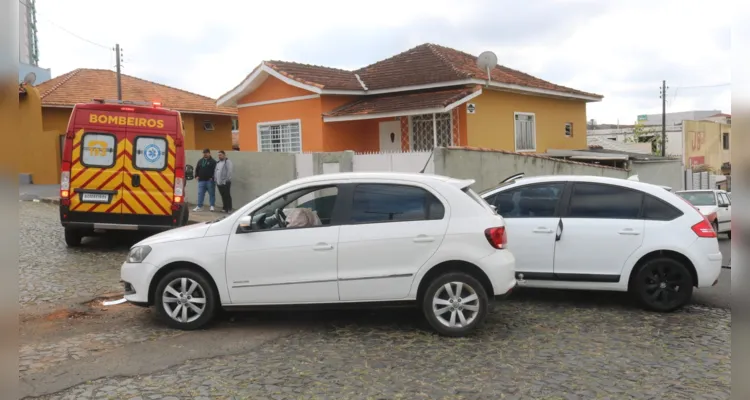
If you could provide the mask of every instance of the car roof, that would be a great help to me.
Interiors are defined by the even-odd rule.
[[[512,181],[514,185],[509,185],[508,187],[518,184],[522,185],[536,183],[561,181],[584,182],[610,184],[637,189],[648,192],[661,192],[665,191],[662,186],[620,178],[586,175],[544,175],[538,176],[523,177]],[[487,195],[496,191],[497,187],[486,191],[483,194]]]
[[[323,182],[342,179],[355,181],[360,180],[370,180],[374,179],[381,180],[393,180],[417,182],[428,184],[432,182],[439,182],[451,185],[462,189],[473,184],[476,181],[472,179],[458,179],[434,174],[412,173],[386,172],[341,172],[339,173],[333,173],[317,175],[302,178],[289,182],[289,184],[303,184],[308,183]]]

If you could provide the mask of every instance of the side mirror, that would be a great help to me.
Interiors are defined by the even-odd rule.
[[[252,229],[252,217],[247,215],[240,218],[239,223],[237,230],[238,233],[247,233],[251,231]]]
[[[186,165],[185,168],[185,179],[188,180],[193,180],[194,178],[194,167],[191,165]]]

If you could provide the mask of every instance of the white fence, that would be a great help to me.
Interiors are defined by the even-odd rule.
[[[353,162],[353,172],[405,172],[418,173],[424,168],[426,173],[435,173],[434,161],[431,150],[422,152],[402,152],[380,153],[359,153],[354,155]]]
[[[722,175],[715,175],[708,172],[693,172],[690,168],[685,171],[685,189],[688,190],[714,189],[718,188],[718,183],[726,181],[726,178]]]

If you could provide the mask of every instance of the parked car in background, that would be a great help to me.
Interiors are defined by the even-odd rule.
[[[474,180],[459,180],[435,175],[384,173],[343,173],[319,175],[292,181],[263,195],[226,217],[211,223],[196,224],[155,235],[133,246],[121,270],[127,301],[144,306],[153,305],[170,326],[181,329],[197,329],[208,323],[219,308],[236,309],[245,307],[398,302],[417,305],[436,332],[450,336],[463,336],[477,328],[486,317],[489,300],[508,293],[516,284],[513,255],[506,248],[507,238],[503,219],[480,197],[469,188]]]
[[[686,200],[698,209],[702,214],[706,216],[717,233],[726,233],[731,240],[731,200],[729,194],[722,190],[686,190],[684,191],[678,191],[676,194]]]
[[[629,291],[645,308],[665,312],[676,310],[690,301],[694,287],[708,287],[716,284],[722,266],[722,257],[715,232],[707,219],[688,203],[659,186],[623,179],[589,176],[545,176],[525,178],[520,174],[505,181],[498,187],[482,192],[481,196],[503,216],[511,238],[509,248],[516,258],[516,272],[519,286],[562,289]]]

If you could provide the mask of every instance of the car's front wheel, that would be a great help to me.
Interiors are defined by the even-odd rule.
[[[636,297],[645,308],[655,311],[664,312],[670,312],[685,306],[691,300],[693,289],[693,279],[687,267],[677,260],[670,258],[661,257],[650,260],[643,264],[637,274],[631,288]]]
[[[430,283],[422,300],[422,309],[427,320],[434,330],[444,336],[459,337],[468,335],[481,325],[487,316],[488,304],[488,297],[484,288],[479,281],[470,275],[462,272],[451,272],[439,276]]]
[[[189,269],[178,269],[167,274],[160,280],[156,290],[154,303],[161,318],[171,327],[183,330],[192,330],[202,328],[213,319],[217,306],[217,297],[213,287],[204,275]]]

